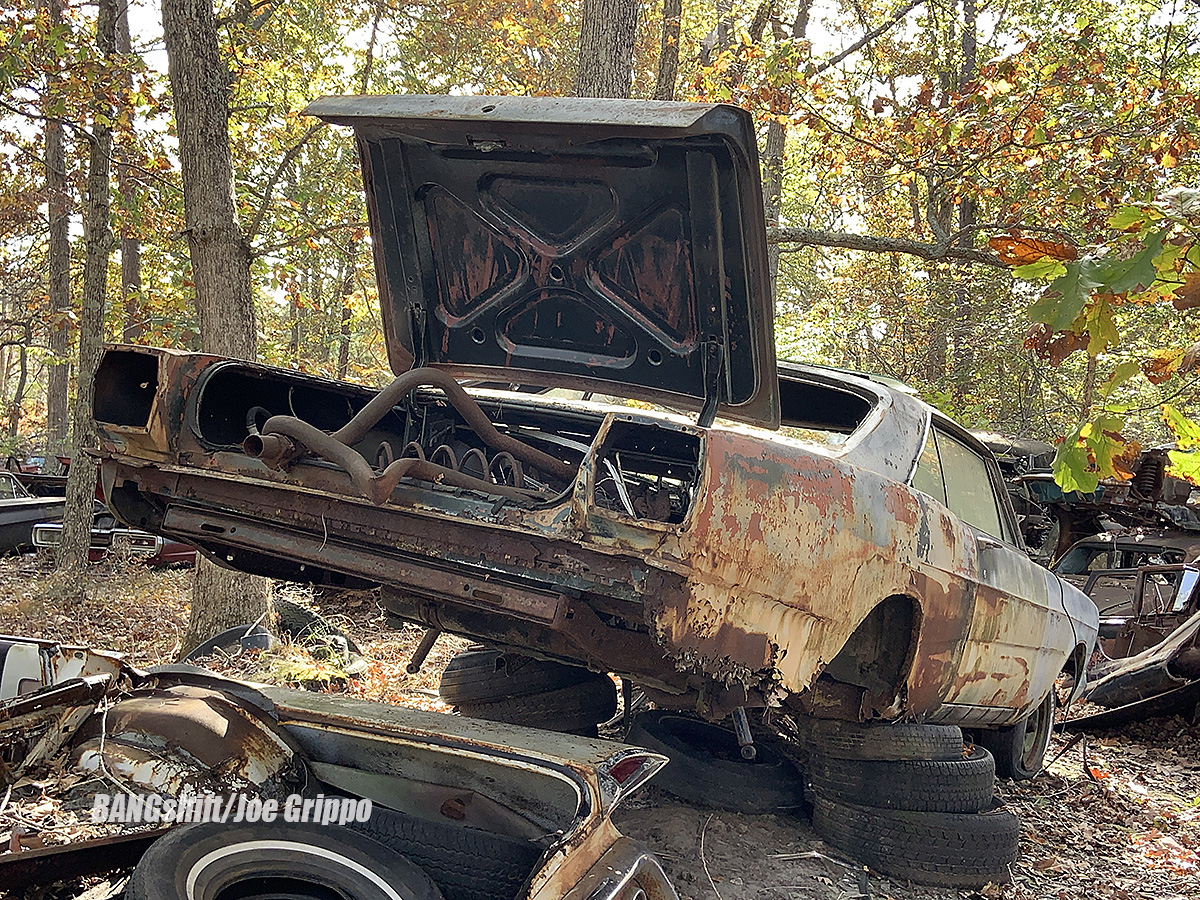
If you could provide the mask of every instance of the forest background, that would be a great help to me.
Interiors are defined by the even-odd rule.
[[[388,380],[356,152],[347,134],[299,115],[308,100],[327,94],[437,92],[560,95],[576,91],[581,26],[633,21],[630,97],[735,102],[759,121],[780,357],[880,373],[905,381],[932,403],[969,426],[1057,442],[1059,483],[1089,489],[1100,475],[1122,474],[1140,447],[1172,442],[1187,451],[1200,440],[1190,416],[1196,401],[1200,275],[1197,119],[1200,115],[1200,5],[1192,0],[1068,3],[1063,0],[804,0],[631,2],[627,0],[416,0],[234,0],[215,9],[228,101],[236,210],[250,259],[260,361],[376,385]],[[46,0],[0,10],[0,406],[0,453],[53,457],[67,452],[89,238],[107,251],[90,276],[103,282],[105,339],[200,349],[177,141],[158,10],[149,4],[116,0],[115,46],[97,44],[99,3]],[[87,181],[98,153],[110,166],[111,229],[86,230]],[[1192,454],[1176,453],[1176,472],[1196,475]]]

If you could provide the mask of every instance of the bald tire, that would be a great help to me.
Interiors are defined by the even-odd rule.
[[[800,740],[813,751],[827,757],[847,759],[878,760],[953,760],[961,757],[963,750],[963,734],[958,726],[931,725],[907,723],[863,723],[806,717],[799,720],[798,729]]]
[[[1020,822],[1014,814],[1000,805],[978,813],[949,813],[891,810],[838,802],[818,795],[814,801],[813,828],[828,844],[883,874],[928,885],[955,887],[978,887],[990,882],[1007,884],[1011,879],[1009,867],[1017,859]]]
[[[671,760],[653,779],[653,784],[681,799],[717,809],[754,814],[778,813],[798,808],[803,800],[803,780],[791,762],[768,744],[756,742],[757,758],[751,762],[742,759],[734,731],[692,717],[661,710],[654,710],[637,715],[626,739],[628,743],[659,752]]]
[[[807,773],[814,792],[837,801],[874,807],[916,811],[962,813],[975,813],[991,804],[994,793],[996,767],[992,755],[984,747],[974,746],[954,760],[849,760],[814,755],[810,757]]]

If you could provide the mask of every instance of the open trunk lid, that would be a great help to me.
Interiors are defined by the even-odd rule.
[[[416,366],[436,366],[463,378],[575,388],[696,409],[775,428],[779,420],[764,221],[753,121],[744,110],[722,105],[562,98],[389,96],[324,98],[311,103],[306,113],[353,127],[359,142],[390,363],[396,374]]]

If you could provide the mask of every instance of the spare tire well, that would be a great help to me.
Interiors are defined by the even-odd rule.
[[[870,706],[881,710],[891,706],[899,696],[913,662],[921,621],[920,608],[916,601],[906,595],[892,595],[880,602],[860,623],[842,648],[823,670],[822,676],[860,688],[864,691],[864,707]]]

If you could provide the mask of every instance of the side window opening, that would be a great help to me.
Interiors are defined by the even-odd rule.
[[[929,495],[943,503],[966,523],[990,535],[1010,541],[985,459],[969,447],[953,437],[936,429],[931,429],[912,480],[912,487]]]
[[[948,506],[967,523],[990,535],[1001,538],[1005,537],[999,509],[986,464],[984,459],[961,442],[939,431],[936,438],[942,465]]]
[[[24,495],[18,490],[16,481],[12,476],[5,474],[0,480],[0,499],[15,499]]]

